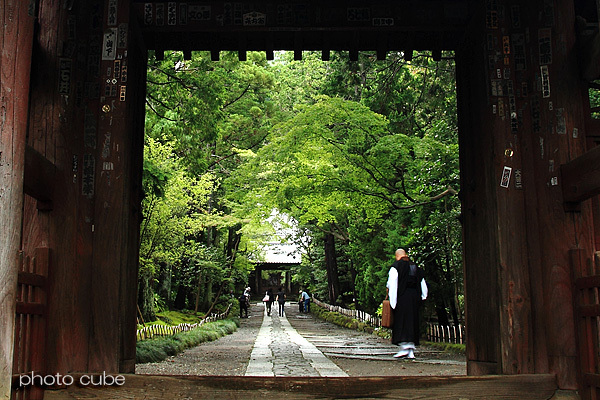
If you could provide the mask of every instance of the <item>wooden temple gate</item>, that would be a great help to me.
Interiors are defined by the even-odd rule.
[[[549,386],[588,399],[600,398],[598,272],[594,253],[600,249],[600,154],[594,148],[600,126],[590,115],[588,84],[598,78],[598,3],[594,0],[421,0],[360,2],[356,0],[324,2],[308,0],[237,2],[206,1],[60,0],[0,0],[0,297],[0,400],[21,393],[12,389],[13,375],[30,372],[44,374],[133,373],[135,365],[135,315],[147,50],[182,50],[188,58],[192,50],[208,50],[216,60],[220,50],[236,50],[243,61],[247,50],[265,51],[270,59],[274,50],[293,50],[299,59],[303,50],[320,50],[327,61],[331,50],[346,50],[353,61],[361,50],[375,50],[380,58],[388,51],[403,51],[409,60],[413,50],[430,50],[436,59],[444,49],[456,51],[467,328],[467,364],[475,398],[481,398],[481,381],[495,389],[483,395],[501,398],[507,391],[529,388],[532,398],[542,398]],[[22,328],[23,313],[43,317],[46,331],[43,345],[23,342]],[[25,259],[48,257],[48,275],[19,273],[18,255]],[[47,302],[32,297],[33,305],[23,306],[19,286],[48,290]],[[35,350],[45,363],[26,366],[26,348]],[[449,384],[464,394],[469,381],[448,379]],[[263,382],[271,387],[291,388],[287,383]],[[497,381],[479,379],[483,375],[502,375]],[[580,38],[576,32],[577,15],[582,18]],[[364,389],[375,381],[361,380]],[[399,382],[390,382],[390,394]]]

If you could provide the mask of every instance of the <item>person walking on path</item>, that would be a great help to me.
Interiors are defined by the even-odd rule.
[[[265,298],[266,299],[268,299],[265,301],[266,313],[267,311],[267,316],[270,316],[271,314],[272,304],[274,301],[274,297],[273,292],[271,288],[270,288],[266,291]]]
[[[279,307],[279,315],[280,317],[284,315],[285,296],[285,292],[284,292],[282,287],[279,287],[279,290],[277,294],[277,299]]]
[[[240,318],[248,318],[248,311],[250,292],[250,287],[246,288],[244,292],[238,299],[240,306]],[[243,316],[243,313],[245,313],[245,316]]]
[[[301,301],[303,304],[303,312],[305,313],[309,313],[310,311],[310,297],[305,290],[302,290],[301,293]]]
[[[390,300],[390,304],[393,310],[394,320],[392,328],[392,343],[401,347],[399,351],[393,356],[397,358],[402,357],[415,358],[414,354],[415,346],[419,344],[419,311],[420,301],[425,299],[429,293],[424,278],[424,273],[408,256],[405,250],[400,248],[395,253],[395,257],[396,261],[391,265],[388,276],[388,280],[386,285]]]

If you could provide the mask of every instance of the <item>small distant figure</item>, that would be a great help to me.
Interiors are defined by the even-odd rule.
[[[243,293],[238,299],[240,306],[240,318],[248,318],[248,310],[250,293],[250,289],[248,286]]]
[[[271,315],[272,304],[274,301],[273,291],[270,287],[266,292],[264,297],[263,300],[265,302],[265,306],[267,314],[267,317]]]
[[[302,313],[304,312],[304,302],[302,296],[302,288],[299,292],[298,303],[299,308],[299,312]]]
[[[305,313],[309,313],[310,311],[310,297],[307,293],[306,291],[302,290],[301,293],[301,300],[303,307],[303,308],[301,311]]]
[[[279,307],[279,316],[282,317],[283,317],[284,313],[284,309],[285,301],[286,297],[282,287],[279,287],[277,295],[277,299]]]
[[[425,300],[428,294],[428,289],[424,279],[424,273],[408,256],[404,249],[398,249],[395,253],[396,260],[390,268],[387,284],[386,284],[390,300],[390,304],[393,310],[394,320],[392,330],[392,343],[399,346],[400,350],[393,356],[397,358],[403,357],[415,358],[414,354],[415,346],[419,344],[419,309],[421,300]]]

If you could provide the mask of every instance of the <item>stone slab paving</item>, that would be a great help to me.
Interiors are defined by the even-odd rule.
[[[310,377],[314,376],[331,377],[344,377],[348,375],[322,353],[318,348],[303,337],[290,325],[285,313],[281,317],[276,313],[272,313],[270,316],[263,312],[263,322],[257,336],[245,374],[246,376],[297,377],[301,376]]]
[[[338,376],[340,370],[352,377],[383,376],[433,376],[466,375],[466,366],[464,356],[451,356],[423,346],[418,347],[416,360],[395,359],[391,356],[398,350],[389,341],[370,334],[342,328],[316,318],[310,314],[299,314],[297,307],[286,306],[286,317],[281,319],[276,315],[265,318],[264,305],[255,301],[250,308],[250,318],[242,319],[240,328],[235,332],[216,341],[204,343],[159,363],[138,364],[135,372],[139,374],[168,375],[234,376],[279,377],[299,377]],[[323,355],[339,368],[329,368],[332,364],[319,363]]]

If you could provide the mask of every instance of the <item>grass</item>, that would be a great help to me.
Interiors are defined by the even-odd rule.
[[[193,311],[189,310],[190,311],[165,311],[157,313],[158,319],[163,322],[172,325],[178,325],[184,323],[194,324],[200,321],[204,318],[205,314],[199,312],[197,313]]]
[[[436,342],[422,341],[421,343],[426,346],[435,348],[442,351],[454,354],[465,354],[466,350],[466,346],[464,344],[460,344],[446,343]]]
[[[144,323],[145,325],[138,324],[136,329],[140,329],[146,326],[156,325],[175,326],[184,323],[192,324],[200,322],[204,318],[205,314],[200,312],[196,313],[194,311],[186,310],[181,311],[165,311],[156,313],[157,320]]]
[[[311,313],[315,315],[318,318],[346,328],[365,332],[377,335],[384,338],[390,338],[390,333],[389,329],[383,328],[376,328],[366,323],[358,321],[357,319],[349,317],[339,313],[326,310],[325,308],[320,307],[313,303],[311,306]]]
[[[205,342],[213,341],[228,334],[235,332],[239,325],[239,320],[235,319],[227,319],[218,321],[207,323],[190,331],[184,332],[168,337],[157,337],[153,339],[138,341],[136,347],[136,363],[160,362],[166,359],[167,357],[176,355],[188,348],[193,347]]]

